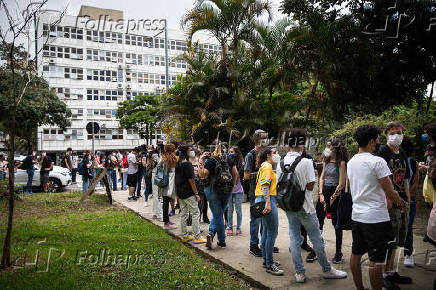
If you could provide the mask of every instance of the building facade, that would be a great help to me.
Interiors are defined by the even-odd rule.
[[[43,49],[38,55],[38,74],[46,79],[51,87],[55,90],[59,98],[64,101],[72,112],[72,126],[64,130],[46,125],[38,129],[38,149],[50,152],[61,152],[70,147],[77,151],[88,151],[92,145],[92,135],[88,134],[85,128],[88,122],[97,122],[100,126],[100,132],[94,136],[96,150],[127,150],[147,142],[132,131],[120,128],[116,115],[118,102],[132,99],[141,94],[162,94],[165,90],[166,79],[165,66],[165,48],[164,27],[161,20],[148,21],[146,25],[121,25],[119,19],[121,11],[115,11],[116,16],[112,18],[114,11],[91,7],[82,7],[79,16],[64,15],[60,20],[60,12],[48,11],[39,15],[38,26],[38,49]],[[183,75],[188,68],[185,61],[177,57],[187,51],[186,36],[180,31],[168,29],[169,86],[173,85],[178,75]],[[199,39],[194,39],[206,53],[219,53],[220,47],[214,39],[201,35]],[[155,128],[152,144],[165,137],[160,128]],[[86,16],[87,9],[92,8],[92,17]]]

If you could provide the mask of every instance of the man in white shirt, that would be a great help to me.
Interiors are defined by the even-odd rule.
[[[290,244],[291,254],[295,269],[296,283],[304,283],[306,278],[304,265],[301,253],[301,244],[303,240],[300,229],[302,224],[307,232],[312,242],[316,254],[323,271],[323,277],[326,279],[337,279],[346,278],[347,274],[332,267],[326,256],[323,239],[319,230],[319,225],[312,199],[312,191],[314,187],[316,179],[312,160],[303,157],[296,166],[294,172],[300,186],[305,192],[305,196],[302,208],[298,211],[286,211],[289,225]],[[289,151],[284,158],[284,167],[291,166],[297,158],[302,155],[306,140],[306,130],[299,128],[293,128],[286,132],[285,141],[289,147]],[[282,173],[281,164],[277,168],[277,180],[279,180]]]
[[[137,174],[138,170],[138,164],[137,155],[138,149],[134,148],[131,153],[129,153],[127,157],[128,165],[128,169],[127,174],[128,172],[127,180],[127,184],[129,188],[129,195],[128,200],[134,200],[138,199],[134,195],[136,189],[138,178]]]
[[[368,253],[370,263],[369,268],[369,273],[372,290],[382,289],[383,283],[383,265],[387,260],[390,246],[394,240],[391,223],[387,207],[387,197],[396,204],[403,208],[406,204],[394,189],[390,179],[391,172],[384,159],[373,155],[379,142],[380,129],[372,125],[364,125],[357,128],[354,137],[359,146],[359,151],[348,163],[347,168],[347,172],[350,184],[353,203],[352,218],[353,222],[352,235],[353,239],[352,248],[352,254],[350,260],[350,264],[356,289],[364,289],[362,280],[361,265],[361,258],[363,254]]]

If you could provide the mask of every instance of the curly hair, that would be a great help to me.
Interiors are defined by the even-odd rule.
[[[336,163],[339,167],[341,163],[344,160],[346,164],[349,160],[349,156],[348,151],[343,142],[340,138],[335,138],[330,139],[331,146],[334,148],[335,156]],[[326,163],[329,163],[331,159],[331,156],[330,156],[326,158]]]
[[[164,146],[164,151],[162,157],[162,162],[166,163],[168,168],[170,169],[175,168],[175,166],[177,162],[178,159],[175,153],[175,148],[174,144],[168,144]]]

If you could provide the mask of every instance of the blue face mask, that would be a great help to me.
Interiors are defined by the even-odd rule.
[[[428,142],[428,139],[427,134],[423,134],[422,133],[421,138],[424,143]]]
[[[229,157],[233,158],[236,156],[234,155],[236,154],[232,153],[227,154],[229,155]]]

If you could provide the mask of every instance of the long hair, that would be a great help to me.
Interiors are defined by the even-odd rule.
[[[262,163],[266,161],[268,157],[268,155],[272,154],[272,152],[271,148],[266,148],[260,153],[258,153],[256,160],[256,164],[257,168],[260,168]]]
[[[233,160],[235,164],[238,171],[242,168],[243,160],[243,156],[238,146],[234,146],[230,147],[235,151],[235,156]]]
[[[344,144],[340,138],[334,138],[330,140],[331,145],[334,149],[335,153],[335,159],[337,166],[341,166],[340,165],[343,160],[346,164],[349,160],[349,157],[347,149]],[[330,162],[331,158],[330,156],[325,159],[326,164]]]
[[[215,146],[215,150],[212,153],[212,157],[215,157],[221,159],[222,157],[222,147],[221,143],[219,143]]]
[[[162,162],[166,163],[167,167],[170,169],[175,168],[176,163],[177,161],[177,157],[175,153],[175,146],[172,144],[168,144],[164,146],[164,152],[162,158]]]

